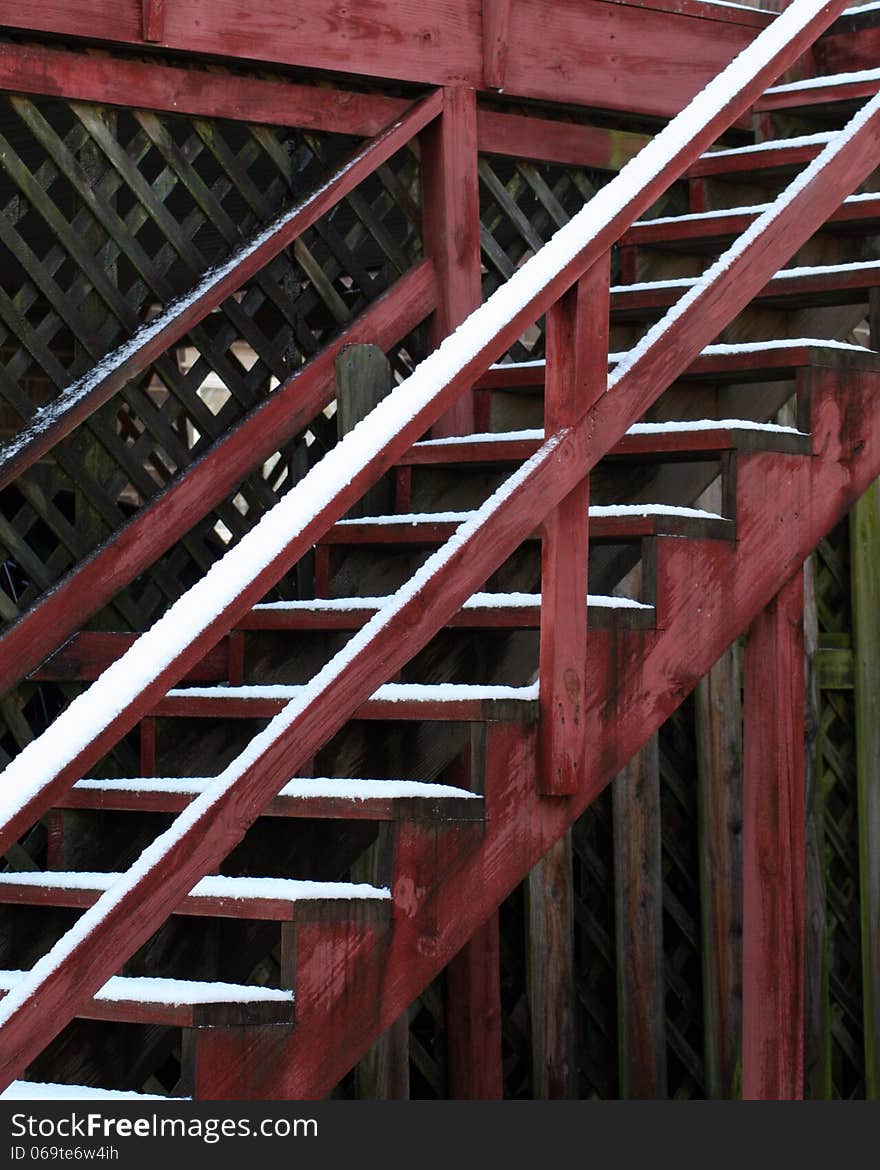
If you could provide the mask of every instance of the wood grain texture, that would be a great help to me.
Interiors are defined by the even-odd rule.
[[[743,928],[743,1002],[742,1097],[746,1100],[800,1099],[803,1095],[804,973],[804,776],[803,573],[799,569],[752,624],[746,644],[744,664]]]
[[[667,1096],[665,980],[663,937],[663,880],[662,875],[659,746],[656,735],[630,760],[613,784],[616,951],[618,1023],[618,1057],[620,1096],[625,1099],[663,1099]]]
[[[499,919],[495,910],[447,966],[447,998],[446,1019],[450,1098],[468,1100],[500,1100],[503,1096],[501,981]]]

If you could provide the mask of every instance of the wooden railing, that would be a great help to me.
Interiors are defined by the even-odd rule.
[[[591,468],[856,186],[880,159],[880,99],[875,99],[621,363],[607,387],[607,269],[610,246],[835,18],[844,4],[798,0],[527,264],[308,474],[255,528],[5,771],[0,792],[0,849],[11,842],[151,707],[293,563],[415,442],[539,314],[548,313],[547,437],[544,443],[332,660],[50,951],[0,1007],[0,1083],[8,1083],[162,922],[201,876],[217,866],[300,763],[315,753],[373,692],[408,661],[536,527],[546,522],[543,589],[547,606],[541,653],[544,752],[548,792],[565,792],[578,782],[577,756],[583,749],[576,700],[561,687],[580,648],[567,635],[586,627],[584,484]],[[581,608],[570,614],[564,603],[572,597]]]

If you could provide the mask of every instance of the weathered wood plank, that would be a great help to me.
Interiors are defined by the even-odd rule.
[[[740,648],[733,644],[697,686],[695,696],[699,799],[700,891],[705,1049],[707,1096],[716,1099],[734,1098],[739,1075],[742,977],[742,718]]]
[[[862,997],[864,1018],[865,1074],[867,1096],[872,1100],[880,1094],[880,857],[877,852],[880,839],[880,486],[875,482],[853,507],[849,517],[853,646],[855,718],[854,722],[859,846],[859,896],[861,923]]]
[[[528,928],[528,996],[531,1028],[532,1082],[533,1096],[538,1099],[565,1099],[577,1096],[577,1074],[575,1052],[574,901],[572,867],[572,843],[570,829],[544,855],[530,871],[527,882]]]
[[[421,135],[421,172],[425,255],[434,262],[437,281],[437,303],[431,323],[431,342],[437,347],[482,301],[479,232],[479,207],[476,108],[475,90],[461,86],[444,89],[442,114]],[[472,394],[460,395],[448,414],[435,425],[433,432],[436,436],[471,433],[475,427]]]
[[[799,569],[752,625],[746,645],[744,666],[743,1001],[743,1099],[800,1099],[803,1095],[804,1020],[804,776],[803,573]]]
[[[446,1017],[450,1096],[457,1099],[474,1100],[500,1100],[503,1096],[500,972],[500,936],[498,914],[495,910],[447,966],[447,984]]]
[[[616,948],[618,1001],[619,1077],[621,1097],[628,1099],[663,1099],[667,1093],[665,981],[663,935],[663,894],[659,754],[658,738],[654,735],[617,777],[613,786]]]
[[[509,29],[511,0],[482,0],[483,75],[484,88],[504,90],[507,58],[509,47]]]

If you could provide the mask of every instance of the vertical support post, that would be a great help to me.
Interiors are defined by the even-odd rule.
[[[815,553],[806,560],[804,568],[805,704],[805,981],[804,1095],[808,1099],[832,1099],[830,985],[825,848],[825,796],[822,785],[821,722],[817,660],[818,642],[818,614],[815,587]]]
[[[803,572],[799,569],[752,624],[746,645],[744,671],[744,837],[743,846],[744,894],[743,972],[743,1099],[801,1099],[803,1095],[804,915],[804,702]]]
[[[729,1099],[735,1096],[740,1060],[742,949],[742,689],[740,648],[734,643],[697,685],[695,697],[698,769],[700,887],[703,985],[707,1094],[711,1099]]]
[[[437,284],[437,303],[431,322],[431,344],[435,347],[480,305],[482,298],[481,283],[476,98],[475,90],[465,85],[445,88],[443,113],[421,135],[421,174],[424,248],[426,255],[434,262]],[[432,432],[436,437],[472,433],[474,428],[474,409],[472,393],[459,396],[458,402],[436,423]]]
[[[541,714],[538,783],[543,795],[565,795],[577,792],[585,774],[585,712],[583,708],[587,644],[587,587],[589,482],[586,476],[546,519],[543,532],[540,661],[540,694]],[[547,348],[545,398],[545,432],[548,436],[582,417],[607,388],[607,366],[609,317],[610,252],[605,254],[547,313]]]
[[[880,838],[880,562],[880,489],[876,480],[854,506],[849,517],[853,630],[855,733],[859,856],[859,892],[861,927],[862,991],[864,1028],[866,1096],[875,1100],[880,1094],[880,858],[877,851]]]
[[[666,1095],[665,981],[662,918],[661,818],[658,738],[656,733],[616,778],[613,788],[615,899],[618,1003],[619,1066],[621,1097],[628,1099],[663,1099]]]
[[[357,1098],[361,1100],[408,1100],[410,1095],[409,1072],[409,1013],[405,1009],[398,1018],[378,1039],[356,1067]]]
[[[482,0],[483,44],[483,78],[485,87],[501,91],[504,87],[508,49],[510,13],[512,0]]]
[[[391,391],[392,373],[389,361],[382,350],[371,344],[353,344],[345,347],[338,355],[335,362],[337,432],[340,438],[349,433]],[[361,501],[350,509],[349,517],[388,513],[393,504],[393,486],[389,480],[377,484],[366,493]]]
[[[500,1100],[503,1096],[500,981],[500,938],[498,912],[494,912],[447,966],[447,1036],[450,1086],[452,1098],[468,1100]]]
[[[544,856],[530,872],[527,885],[529,960],[528,994],[531,1026],[533,1094],[538,1099],[569,1099],[577,1096],[575,1049],[574,910],[572,867],[572,839],[570,829]]]

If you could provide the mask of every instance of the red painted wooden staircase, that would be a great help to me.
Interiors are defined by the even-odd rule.
[[[713,345],[730,323],[769,308],[794,314],[864,304],[880,281],[880,262],[858,259],[779,270],[810,241],[866,236],[880,223],[876,196],[857,191],[880,163],[880,102],[864,79],[772,86],[844,6],[797,0],[738,61],[319,464],[149,632],[139,638],[76,631],[105,598],[183,534],[196,506],[204,510],[331,399],[333,359],[347,340],[391,344],[435,307],[435,266],[429,258],[112,541],[2,638],[5,683],[36,667],[40,678],[100,678],[5,771],[0,806],[4,849],[42,815],[65,818],[50,872],[0,875],[0,902],[12,926],[0,970],[2,1082],[76,1068],[74,1019],[134,1025],[154,1056],[182,1028],[180,1093],[199,1097],[308,1098],[327,1094],[678,705],[729,644],[751,627],[762,653],[796,615],[800,564],[880,470],[878,354],[819,338]],[[757,730],[747,761],[747,835],[747,890],[744,1096],[799,1095],[796,936],[799,815],[796,752],[774,766],[767,749],[782,738],[746,699],[747,724]],[[0,461],[6,483],[289,241],[333,197],[439,115],[444,100],[432,93],[329,183],[82,382]],[[743,170],[787,186],[768,204],[639,221],[674,180],[734,182]],[[761,114],[816,106],[841,112],[840,129],[710,153],[710,145],[749,108]],[[125,779],[87,778],[113,743],[139,727],[142,776]],[[264,604],[269,587],[314,548],[314,599]],[[525,327],[547,313],[547,364],[496,365]],[[371,880],[321,872],[320,843],[337,824],[347,868],[372,844]],[[426,440],[430,428],[471,391],[479,433]],[[348,512],[384,476],[396,510],[372,516]],[[677,279],[652,280],[652,252],[679,253],[691,271]],[[315,840],[305,874],[286,871],[285,836]],[[88,824],[97,816],[132,825],[121,855]],[[233,945],[206,959],[202,926],[220,921]],[[277,949],[280,986],[260,984],[259,957]],[[387,761],[375,727],[393,729],[402,759]],[[638,599],[609,592],[638,565]],[[778,876],[760,878],[766,849],[784,851]],[[625,283],[610,287],[610,248],[619,244]],[[768,668],[761,684],[777,697],[794,684]],[[792,426],[767,422],[793,397]],[[647,500],[633,469],[656,468]],[[525,425],[498,431],[495,421],[514,409]],[[348,774],[351,760],[374,764],[372,776]],[[631,344],[609,357],[609,330]],[[770,986],[769,963],[785,972],[785,986]],[[138,1059],[121,1054],[118,1065],[129,1079]],[[210,766],[193,776],[194,744]],[[718,507],[698,498],[716,480]]]

